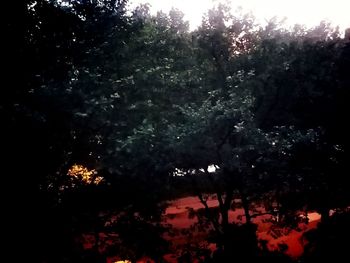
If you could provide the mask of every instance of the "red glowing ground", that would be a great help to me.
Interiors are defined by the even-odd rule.
[[[171,201],[163,216],[163,224],[171,224],[172,228],[177,231],[176,235],[163,234],[165,239],[171,241],[174,250],[181,250],[181,247],[189,243],[196,244],[200,243],[208,247],[213,251],[216,249],[215,244],[210,244],[205,241],[206,237],[205,231],[199,231],[193,228],[193,225],[198,222],[197,217],[189,218],[189,210],[193,209],[195,212],[204,208],[197,197],[186,197]],[[286,254],[294,258],[300,257],[303,252],[302,235],[307,230],[315,228],[320,219],[320,215],[316,213],[308,213],[309,223],[299,225],[300,231],[290,230],[285,233],[280,233],[281,229],[275,229],[271,228],[272,224],[269,222],[264,222],[271,217],[269,215],[259,216],[253,219],[253,222],[257,224],[258,226],[257,234],[259,239],[267,240],[268,241],[267,245],[270,250],[278,250],[278,244],[286,244],[288,247]],[[244,210],[239,208],[229,212],[229,218],[230,222],[240,223],[244,223]],[[92,247],[94,243],[93,237],[86,235],[85,237],[84,248],[88,249]],[[176,262],[177,254],[168,254],[163,257],[168,263]],[[218,201],[214,199],[210,199],[208,202],[208,206],[213,208],[218,206]],[[109,257],[106,263],[114,263],[121,259],[117,257]],[[140,263],[154,262],[147,258],[143,258],[136,262]],[[182,234],[180,230],[189,230],[191,235]],[[262,208],[258,209],[259,211],[264,212]]]
[[[288,247],[286,254],[294,258],[299,257],[303,253],[302,234],[308,230],[316,227],[320,219],[320,215],[317,213],[308,213],[309,223],[300,225],[300,231],[293,230],[289,230],[288,233],[280,233],[278,234],[271,230],[271,223],[264,222],[264,220],[269,219],[269,215],[260,216],[253,219],[253,222],[257,224],[258,226],[257,234],[259,239],[263,239],[268,241],[268,248],[271,250],[278,250],[278,244],[286,244]],[[175,229],[187,229],[197,222],[197,218],[188,218],[189,213],[189,209],[199,210],[204,208],[197,197],[184,197],[176,200],[170,203],[169,207],[165,210],[164,222],[171,224]],[[177,247],[190,241],[194,242],[205,239],[205,234],[199,233],[190,240],[185,236],[178,236],[172,237],[165,235],[165,238],[172,241]],[[229,221],[237,223],[244,223],[244,213],[243,209],[237,209],[229,212]],[[219,202],[213,198],[207,201],[209,207],[217,207]],[[215,244],[208,244],[214,249],[215,249]],[[262,208],[257,210],[264,212]],[[175,261],[169,260],[169,262],[177,262]],[[171,259],[170,255],[167,259]]]

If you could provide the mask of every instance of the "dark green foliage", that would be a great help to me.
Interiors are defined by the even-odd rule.
[[[27,0],[3,5],[10,16],[5,22],[5,73],[0,97],[1,143],[5,177],[10,179],[6,185],[14,202],[7,211],[26,244],[36,235],[35,248],[29,247],[34,261],[61,262],[93,260],[92,254],[103,260],[96,243],[89,256],[77,248],[74,239],[87,231],[98,237],[100,232],[117,230],[121,235],[123,254],[134,259],[146,255],[159,259],[167,250],[167,245],[160,236],[164,230],[159,224],[163,210],[162,201],[182,195],[196,194],[206,207],[206,194],[215,193],[220,207],[214,211],[222,216],[206,213],[215,231],[215,239],[223,251],[218,251],[216,257],[247,259],[247,255],[285,262],[285,258],[270,254],[258,248],[252,219],[260,214],[254,210],[254,204],[264,204],[266,212],[278,217],[280,225],[297,226],[300,210],[316,210],[322,214],[323,225],[329,223],[329,209],[345,209],[350,203],[349,179],[346,173],[348,146],[346,122],[349,93],[350,41],[348,32],[345,38],[324,21],[317,27],[307,30],[299,26],[290,31],[284,29],[278,21],[272,20],[264,27],[257,25],[251,15],[233,14],[225,5],[219,5],[205,15],[201,26],[192,33],[179,10],[151,15],[148,5],[141,5],[130,14],[126,12],[126,1],[79,1]],[[99,186],[73,181],[66,173],[73,164],[81,164],[90,169],[95,169],[104,179]],[[228,211],[235,206],[234,198],[239,198],[245,212],[246,226],[237,226],[228,221]],[[106,228],[104,223],[111,216],[105,211],[125,212],[113,229]],[[314,257],[307,255],[308,263]]]

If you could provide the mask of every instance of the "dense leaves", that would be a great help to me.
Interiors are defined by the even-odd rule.
[[[35,215],[25,219],[25,229],[34,229],[38,244],[33,259],[39,262],[79,262],[104,260],[99,249],[100,232],[119,233],[119,253],[134,259],[147,255],[159,260],[167,250],[167,244],[159,236],[165,229],[159,223],[165,199],[185,194],[198,194],[214,230],[213,240],[218,244],[223,262],[238,256],[246,261],[261,255],[251,220],[259,215],[253,208],[258,203],[264,204],[265,213],[274,215],[280,225],[296,226],[299,211],[315,210],[321,213],[323,224],[328,224],[330,209],[345,209],[350,201],[346,169],[348,146],[346,130],[347,104],[349,97],[349,31],[343,39],[340,33],[325,22],[310,30],[298,25],[290,30],[274,18],[264,26],[256,24],[254,16],[231,11],[227,6],[218,5],[205,15],[201,26],[191,33],[181,11],[173,9],[167,14],[162,12],[152,15],[148,5],[141,5],[131,12],[126,11],[126,1],[74,1],[28,0],[5,4],[7,11],[14,15],[5,21],[6,66],[4,84],[0,97],[1,135],[4,163],[11,167],[5,175],[11,179],[8,185],[14,195],[22,195],[12,207],[21,213],[7,212],[17,218],[22,218],[22,214]],[[236,206],[233,199],[239,199],[244,210],[246,225],[241,228],[228,221],[228,212]],[[73,240],[83,233],[94,234],[95,243],[90,256],[75,246]],[[206,197],[208,193],[217,195],[220,218],[209,210]],[[157,248],[147,245],[146,238],[137,231],[147,231]],[[21,228],[19,232],[29,240],[34,233]],[[117,223],[106,226],[105,222],[118,217]],[[240,237],[246,234],[246,239],[233,238],[235,232]]]

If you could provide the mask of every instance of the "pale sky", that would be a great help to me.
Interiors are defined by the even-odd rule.
[[[287,22],[290,26],[296,23],[304,24],[309,27],[315,26],[322,20],[329,20],[334,26],[339,25],[341,29],[344,29],[350,27],[350,0],[233,0],[231,5],[232,10],[236,10],[239,5],[246,11],[251,11],[258,20],[263,22],[266,19],[276,16],[283,18],[283,17],[287,17]],[[209,0],[131,0],[131,6],[135,6],[141,3],[150,3],[151,7],[152,13],[157,13],[155,12],[162,9],[165,13],[174,7],[184,12],[186,21],[188,20],[192,29],[198,26],[201,22],[203,13],[211,7],[213,2],[217,3],[227,1]]]

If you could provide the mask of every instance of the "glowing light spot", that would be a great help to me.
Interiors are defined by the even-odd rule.
[[[94,169],[90,170],[82,165],[79,165],[75,164],[69,169],[67,174],[72,177],[72,179],[78,180],[86,184],[93,184],[97,185],[101,183],[103,179],[103,177],[97,176],[97,171]]]
[[[217,165],[211,164],[213,165],[209,165],[207,168],[207,171],[210,173],[215,173],[216,171],[219,167]]]

